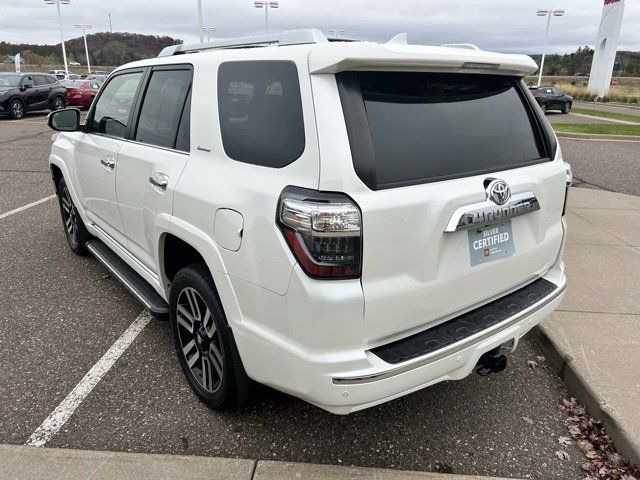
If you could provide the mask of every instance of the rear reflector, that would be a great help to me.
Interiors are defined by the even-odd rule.
[[[568,162],[564,162],[566,177],[566,184],[564,201],[562,213],[562,216],[564,216],[566,212],[569,190],[570,187],[573,183],[573,175],[571,166]]]
[[[304,271],[310,276],[316,278],[356,278],[360,276],[361,268],[361,214],[356,204],[344,194],[326,193],[294,187],[287,187],[281,195],[278,206],[277,221],[291,250]]]

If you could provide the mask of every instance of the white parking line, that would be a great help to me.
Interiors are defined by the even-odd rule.
[[[36,206],[43,203],[56,197],[55,193],[54,195],[49,196],[28,204],[7,212],[0,214],[0,219],[3,219],[32,207]]]
[[[145,310],[140,314],[120,337],[65,398],[32,434],[24,445],[42,447],[55,435],[71,416],[77,408],[131,344],[142,330],[147,326],[151,319],[151,315]]]

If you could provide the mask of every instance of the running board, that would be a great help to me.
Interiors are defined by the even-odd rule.
[[[88,251],[110,271],[112,275],[116,278],[148,309],[153,313],[158,314],[167,314],[169,311],[169,307],[165,300],[136,272],[128,265],[114,252],[100,240],[91,240],[85,244]]]

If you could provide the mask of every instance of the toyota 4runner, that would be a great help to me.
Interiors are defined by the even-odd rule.
[[[193,391],[212,408],[221,409],[247,399],[253,381],[284,391],[332,412],[344,414],[379,404],[444,380],[461,379],[475,370],[486,374],[504,369],[507,350],[558,306],[566,286],[562,254],[566,230],[564,212],[570,176],[555,135],[522,79],[537,69],[528,56],[491,53],[466,44],[437,46],[409,45],[401,34],[386,44],[328,40],[318,30],[297,30],[274,35],[169,47],[156,58],[118,67],[104,84],[82,124],[77,109],[51,113],[48,124],[57,132],[49,159],[68,243],[75,253],[91,252],[156,316],[168,316],[181,366]]]

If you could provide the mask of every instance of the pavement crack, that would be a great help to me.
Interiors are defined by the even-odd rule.
[[[37,138],[42,135],[51,133],[48,131],[44,131],[35,134],[23,136],[8,140],[4,140],[0,141],[0,144],[6,144],[22,140],[32,139]]]

